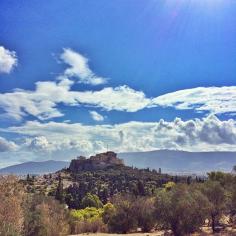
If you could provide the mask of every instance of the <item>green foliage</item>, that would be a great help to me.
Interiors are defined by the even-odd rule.
[[[168,191],[172,189],[175,185],[175,183],[171,181],[170,181],[165,184],[164,185],[166,191]]]
[[[87,193],[89,193],[97,195],[104,205],[113,197],[116,193],[129,194],[136,196],[153,196],[157,189],[161,187],[166,183],[171,180],[171,176],[163,174],[160,174],[155,171],[151,171],[148,169],[140,169],[124,166],[114,166],[112,167],[108,167],[103,170],[71,172],[72,171],[67,170],[67,174],[71,176],[71,180],[74,184],[65,189],[65,201],[69,208],[75,209],[79,209],[84,208],[84,205],[80,203]],[[185,177],[180,177],[180,182],[186,182]]]
[[[132,167],[118,166],[97,171],[82,171],[78,173],[71,173],[65,170],[57,176],[46,175],[39,181],[35,178],[29,176],[24,180],[19,181],[14,177],[0,177],[0,235],[7,236],[58,236],[91,232],[100,232],[121,233],[134,232],[139,228],[144,232],[148,232],[156,228],[172,230],[173,234],[177,236],[188,235],[199,230],[206,219],[210,220],[213,232],[222,227],[220,219],[230,216],[231,224],[236,225],[236,175],[219,172],[212,172],[208,174],[208,179],[163,175],[148,169],[139,170]],[[63,189],[63,181],[65,179],[73,182],[73,185]],[[67,203],[69,208],[62,204],[63,201]],[[45,195],[52,194],[51,198]],[[38,192],[44,193],[39,196]],[[28,194],[23,193],[25,189]]]
[[[61,202],[62,203],[64,202],[64,198],[63,187],[63,182],[61,177],[59,174],[58,179],[58,184],[55,195],[55,199]]]
[[[82,200],[81,204],[83,208],[89,207],[102,208],[103,206],[103,205],[98,196],[94,194],[88,193],[87,193],[85,197]]]
[[[103,212],[102,216],[103,220],[104,223],[107,224],[109,220],[112,216],[114,213],[115,215],[115,208],[113,204],[109,202],[110,203],[105,204],[103,207]]]
[[[88,220],[93,220],[97,218],[101,218],[103,214],[104,210],[103,208],[87,207],[85,209],[75,210],[71,210],[70,214],[71,214],[72,217],[76,220],[81,220],[79,221]]]
[[[138,227],[140,227],[141,228],[143,232],[148,232],[154,228],[156,222],[155,217],[155,213],[154,198],[140,197],[134,201],[134,205],[135,217],[138,223]]]
[[[228,173],[224,173],[219,171],[215,172],[212,172],[208,173],[208,178],[210,181],[214,181],[218,182],[223,186],[221,187],[226,187],[230,184],[234,182],[234,176]]]
[[[179,236],[189,234],[199,229],[199,228],[203,223],[206,217],[208,206],[208,202],[205,196],[198,190],[190,189],[187,185],[177,184],[169,191],[163,190],[158,193],[155,204],[156,208],[156,217],[160,225],[167,229],[171,228],[172,231],[175,236]]]
[[[217,231],[216,230],[216,226],[218,225],[220,217],[221,217],[226,206],[225,197],[225,191],[224,189],[219,182],[210,180],[206,182],[205,181],[202,191],[208,199],[210,204],[209,205],[209,214],[211,218],[213,232]]]
[[[71,229],[72,233],[78,234],[79,233],[92,232],[94,233],[100,231],[106,231],[106,227],[102,219],[104,212],[105,209],[103,208],[87,207],[85,209],[75,210],[71,210],[70,214],[71,216]]]
[[[27,197],[24,208],[25,209],[24,232],[25,236],[64,236],[68,235],[69,231],[68,216],[67,210],[66,210],[64,205],[62,205],[51,197],[46,197],[42,195],[35,195]]]
[[[108,228],[109,232],[116,233],[126,233],[132,230],[136,229],[138,223],[135,214],[134,200],[132,197],[128,196],[119,196],[121,195],[114,197],[113,203],[115,207],[115,210],[108,221]]]

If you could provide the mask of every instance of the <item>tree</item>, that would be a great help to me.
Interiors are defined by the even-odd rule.
[[[145,195],[145,191],[143,182],[139,180],[137,186],[139,195],[144,196]]]
[[[135,200],[134,205],[135,216],[133,216],[137,219],[138,225],[142,230],[144,232],[148,232],[154,228],[156,222],[155,217],[155,213],[154,198],[140,197]]]
[[[219,182],[210,180],[206,182],[205,182],[202,190],[205,195],[208,199],[210,204],[209,210],[209,214],[211,218],[212,229],[213,233],[216,232],[216,227],[219,222],[219,220],[226,206],[225,203],[225,193],[223,188]]]
[[[52,197],[48,197],[41,195],[35,195],[29,196],[25,204],[25,219],[24,226],[25,232],[24,232],[26,236],[64,236],[68,235],[69,231],[68,217],[68,213],[64,205],[61,204]]]
[[[236,190],[235,185],[230,194],[230,201],[229,201],[227,206],[230,214],[230,218],[231,222],[235,224],[236,218]]]
[[[180,236],[192,233],[197,230],[203,223],[206,217],[208,206],[208,202],[206,198],[200,191],[191,189],[186,185],[181,184],[177,184],[169,190],[161,190],[158,194],[155,201],[156,213],[156,218],[161,226],[167,229],[171,228],[172,231],[175,236]]]
[[[61,202],[62,204],[64,201],[63,186],[63,182],[61,177],[59,174],[58,179],[58,185],[56,190],[55,199]]]
[[[17,178],[13,176],[8,176],[4,177],[0,176],[0,235],[7,236],[14,236],[19,235],[22,233],[23,229],[23,225],[24,217],[23,212],[22,203],[24,199],[23,187],[19,183]]]
[[[102,208],[103,206],[103,205],[98,196],[94,194],[88,193],[87,193],[85,197],[82,200],[81,204],[83,208],[89,207]]]

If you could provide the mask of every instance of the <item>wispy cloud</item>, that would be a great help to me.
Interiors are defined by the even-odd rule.
[[[236,86],[231,86],[227,87],[201,87],[181,90],[166,94],[157,97],[152,100],[153,105],[157,105],[163,107],[172,107],[179,110],[183,110],[190,109],[194,110],[198,112],[205,112],[213,114],[232,113],[236,113]]]
[[[107,78],[97,76],[90,68],[88,64],[88,59],[84,56],[77,52],[76,52],[69,48],[66,48],[61,55],[60,58],[63,62],[69,65],[70,67],[65,70],[63,75],[62,77],[70,78],[72,77],[76,77],[80,83],[95,85],[103,84],[107,82]]]
[[[15,52],[7,49],[2,46],[0,46],[0,73],[10,73],[12,70],[17,64],[17,57]]]
[[[95,111],[89,111],[89,113],[93,120],[98,121],[103,121],[104,119],[104,117],[102,115]]]

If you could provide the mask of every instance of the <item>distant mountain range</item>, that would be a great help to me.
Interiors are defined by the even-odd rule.
[[[228,172],[231,172],[234,165],[236,165],[236,152],[193,152],[165,150],[159,150],[155,151],[143,152],[121,153],[117,155],[123,159],[126,165],[132,165],[139,168],[143,168],[148,167],[152,169],[156,169],[161,168],[162,172],[175,173],[205,173],[210,171],[217,170]]]
[[[0,174],[14,174],[18,175],[35,174],[39,175],[41,174],[52,173],[62,169],[69,166],[70,162],[63,161],[59,161],[49,160],[48,161],[36,162],[27,162],[15,165],[10,166],[0,169]]]
[[[231,171],[234,165],[236,165],[236,152],[188,152],[182,151],[160,150],[144,152],[139,152],[119,153],[117,157],[124,159],[125,164],[129,166],[133,166],[139,168],[145,168],[156,169],[161,168],[162,172],[175,173],[192,173],[203,174],[207,172],[215,170],[219,170],[229,172]],[[20,164],[7,167],[0,169],[0,174],[10,174],[25,175],[29,173],[32,174],[37,174],[52,173],[69,166],[70,162],[64,161],[58,161],[48,160],[50,161],[36,162],[27,162]]]

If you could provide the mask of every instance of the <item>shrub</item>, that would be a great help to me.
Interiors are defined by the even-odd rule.
[[[167,190],[167,191],[172,189],[175,185],[175,183],[171,181],[167,182],[165,185],[164,183],[165,190]]]
[[[103,213],[102,215],[103,221],[106,225],[110,219],[115,212],[115,208],[113,204],[109,202],[110,203],[105,204],[103,208]]]
[[[81,220],[83,221],[78,220],[73,222],[72,227],[72,233],[75,234],[85,233],[89,232],[93,233],[102,232],[107,232],[107,230],[106,226],[103,222],[101,218],[93,218],[95,219],[85,220]]]
[[[134,199],[133,199],[129,196],[123,196],[119,195],[114,198],[113,203],[115,207],[115,211],[114,212],[111,216],[108,222],[108,228],[109,232],[116,233],[127,233],[127,232],[137,228],[137,220],[135,216]]]
[[[76,234],[80,233],[91,232],[104,232],[106,231],[106,227],[102,220],[102,216],[104,211],[102,207],[98,209],[94,207],[86,207],[88,208],[77,210],[71,210],[71,214],[70,212],[71,217],[71,221],[72,233],[76,233]]]
[[[99,208],[91,207],[86,207],[85,209],[75,210],[71,210],[71,213],[70,213],[73,219],[83,221],[81,220],[86,220],[96,218],[101,218],[103,213],[103,209],[101,208],[97,209]]]

